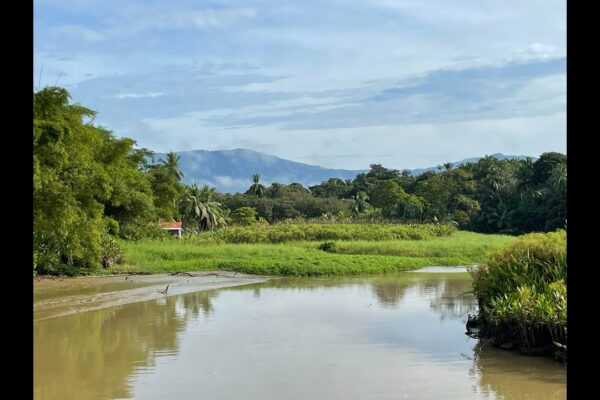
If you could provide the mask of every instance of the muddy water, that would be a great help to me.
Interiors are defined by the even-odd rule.
[[[34,325],[34,394],[37,399],[384,399],[566,399],[566,368],[548,359],[527,357],[483,345],[463,334],[467,313],[474,311],[474,300],[470,294],[470,276],[466,273],[449,273],[436,271],[427,273],[408,273],[364,278],[280,279],[264,283],[174,296],[36,321]]]

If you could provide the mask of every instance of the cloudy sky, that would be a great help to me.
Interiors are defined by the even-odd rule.
[[[155,151],[248,148],[297,161],[330,167],[358,169],[375,162],[398,169],[428,166],[493,153],[539,156],[544,151],[566,152],[566,2],[562,0],[310,0],[288,1],[268,0],[194,1],[186,0],[34,0],[34,86],[60,85],[70,90],[73,100],[99,112],[96,122]]]

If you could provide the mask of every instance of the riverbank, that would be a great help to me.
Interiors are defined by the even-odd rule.
[[[194,292],[265,282],[271,278],[220,271],[201,271],[175,275],[165,274],[143,275],[127,275],[71,278],[46,278],[34,279],[34,321],[57,317],[85,311],[96,310],[115,306],[156,299]],[[166,293],[161,293],[168,286]]]

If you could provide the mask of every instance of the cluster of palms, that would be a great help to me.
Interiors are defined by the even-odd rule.
[[[180,202],[180,212],[183,217],[183,226],[186,231],[193,232],[198,230],[203,231],[220,227],[226,224],[227,210],[224,209],[220,203],[212,200],[212,196],[216,193],[215,189],[203,184],[201,188],[195,183],[186,187],[186,193]]]
[[[227,213],[223,208],[220,203],[212,200],[212,196],[216,193],[216,189],[212,188],[207,185],[200,187],[195,183],[185,186],[185,193],[179,200],[178,208],[183,224],[184,230],[191,233],[193,232],[213,229],[225,225]],[[173,177],[181,181],[184,175],[179,166],[180,157],[173,152],[168,152],[166,158],[162,163]]]

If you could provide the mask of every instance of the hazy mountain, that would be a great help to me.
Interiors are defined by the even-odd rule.
[[[365,171],[357,170],[333,169],[286,160],[270,155],[247,149],[235,149],[218,151],[196,150],[177,152],[180,157],[180,168],[184,174],[184,183],[190,183],[207,184],[216,188],[221,192],[244,192],[252,185],[252,174],[259,173],[261,183],[267,187],[274,182],[289,184],[296,182],[306,187],[314,185],[333,177],[344,179],[354,179],[357,174]],[[155,158],[160,159],[164,158],[164,154],[157,153]]]
[[[295,182],[300,183],[306,187],[320,183],[330,178],[354,179],[357,174],[368,170],[356,170],[334,169],[301,163],[283,159],[263,153],[246,149],[216,151],[196,150],[177,152],[180,157],[180,168],[185,173],[184,182],[189,183],[196,182],[201,185],[206,184],[216,188],[219,192],[245,192],[252,183],[252,174],[257,173],[261,174],[261,181],[266,187],[274,182],[289,184]],[[500,159],[525,159],[527,156],[514,156],[497,153],[491,156]],[[452,163],[454,167],[469,162],[476,162],[482,157],[475,157]],[[437,167],[415,169],[411,171],[414,176],[427,171],[436,171]],[[156,160],[165,158],[165,153],[156,153]]]

